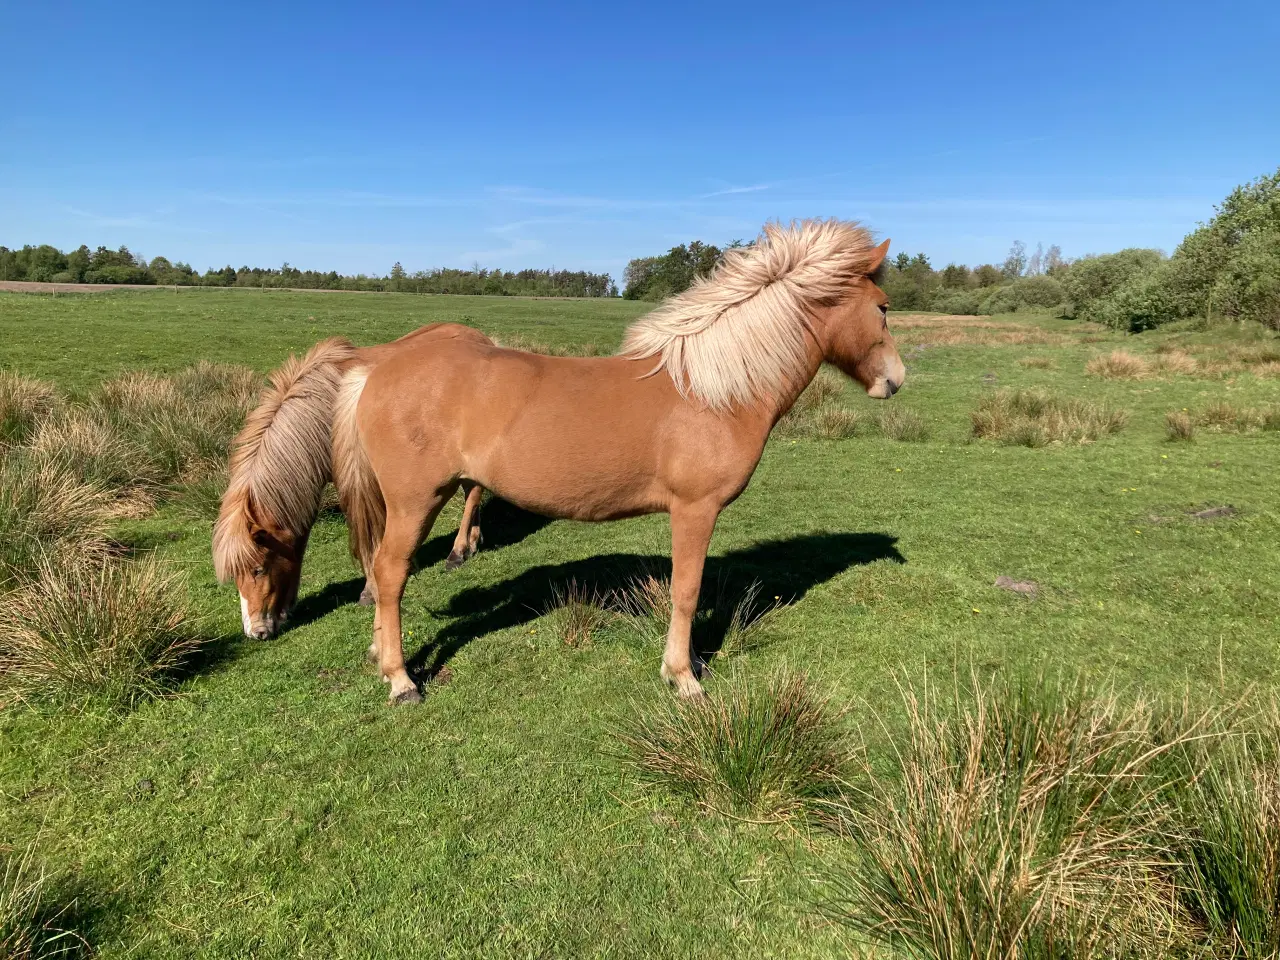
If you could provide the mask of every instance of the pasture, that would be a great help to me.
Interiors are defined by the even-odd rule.
[[[713,813],[639,781],[616,733],[673,697],[657,676],[662,643],[614,618],[568,643],[554,605],[571,589],[602,592],[663,571],[670,551],[665,516],[596,525],[544,521],[495,503],[482,516],[486,548],[456,572],[442,569],[460,510],[452,503],[422,550],[405,595],[406,652],[432,679],[422,705],[394,710],[364,657],[373,613],[355,603],[363,579],[348,555],[342,517],[326,512],[314,532],[291,628],[267,643],[241,637],[235,591],[213,580],[209,520],[162,499],[153,513],[115,521],[113,539],[184,573],[206,649],[174,693],[121,712],[94,705],[7,705],[0,712],[0,844],[33,849],[73,908],[68,917],[103,956],[412,956],[823,957],[856,953],[857,941],[818,912],[825,865],[847,855],[839,838],[800,823],[765,823]],[[1067,670],[1154,695],[1224,701],[1276,691],[1280,593],[1280,434],[1267,415],[1280,399],[1280,338],[1233,327],[1130,335],[1022,312],[993,318],[889,316],[909,375],[896,399],[872,402],[847,383],[777,430],[747,492],[722,517],[712,542],[696,639],[713,653],[723,640],[723,613],[756,587],[769,613],[749,646],[713,657],[707,693],[765,681],[783,667],[799,670],[874,742],[890,738],[904,721],[900,685],[978,675]],[[73,398],[130,369],[172,373],[204,359],[268,370],[327,335],[346,334],[361,345],[391,339],[427,322],[464,321],[505,342],[612,351],[646,305],[618,300],[555,300],[191,290],[60,296],[0,294],[0,368],[51,381]]]

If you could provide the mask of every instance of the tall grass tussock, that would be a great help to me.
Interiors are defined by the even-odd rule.
[[[1039,447],[1055,443],[1089,443],[1121,430],[1127,422],[1127,412],[1076,398],[1060,398],[1038,389],[1014,391],[1001,390],[984,398],[977,409],[971,413],[973,437],[981,439],[992,439],[1004,444]]]
[[[0,370],[0,449],[25,442],[43,420],[53,414],[61,404],[61,399],[53,385],[6,371]]]
[[[750,684],[740,678],[730,682],[727,689],[692,702],[665,701],[639,709],[640,719],[619,734],[634,770],[643,781],[689,799],[705,811],[756,821],[778,822],[797,817],[824,819],[830,806],[840,795],[854,754],[839,714],[825,697],[814,690],[804,675],[783,670],[762,683]]]
[[[34,863],[34,845],[30,845],[17,854],[0,852],[0,957],[4,960],[51,960],[88,955],[87,943],[74,932],[62,927],[70,904],[58,904],[51,894],[49,874]]]
[[[1273,702],[1261,716],[1250,718],[1210,740],[1185,742],[1177,754],[1182,766],[1175,788],[1168,792],[1177,837],[1174,880],[1185,905],[1214,956],[1266,960],[1280,956],[1280,713]]]
[[[1094,694],[1075,684],[994,681],[945,706],[930,696],[904,692],[908,729],[888,771],[868,765],[862,773],[863,793],[844,807],[853,848],[831,869],[825,912],[872,941],[913,956],[943,960],[1157,956],[1188,943],[1166,872],[1170,857],[1158,802],[1161,784],[1153,774],[1155,758],[1172,745],[1153,741],[1151,707],[1141,703],[1124,706],[1112,694]]]
[[[83,482],[56,464],[42,463],[19,450],[0,458],[0,590],[18,580],[34,576],[43,557],[91,557],[104,555],[113,497],[109,491],[97,484]]]
[[[156,561],[94,563],[42,556],[36,563],[35,576],[4,598],[0,606],[0,689],[9,697],[25,701],[75,702],[98,701],[110,706],[125,706],[161,693],[176,670],[182,667],[202,644],[190,613],[183,584]]]

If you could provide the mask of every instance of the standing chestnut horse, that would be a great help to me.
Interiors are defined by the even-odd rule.
[[[331,429],[337,392],[344,373],[356,365],[366,371],[407,346],[459,339],[490,346],[492,342],[479,331],[457,324],[432,324],[389,343],[356,349],[346,338],[331,338],[317,344],[300,359],[292,356],[270,376],[270,385],[232,444],[228,486],[223,496],[212,541],[215,570],[220,581],[234,580],[239,591],[243,631],[249,636],[266,640],[285,622],[297,596],[303,557],[325,488],[333,476]],[[478,549],[480,537],[477,510],[482,492],[478,487],[469,490],[458,534],[447,562],[449,569],[460,565]],[[372,602],[372,594],[367,583],[360,602]]]
[[[672,535],[672,612],[661,673],[685,698],[701,694],[689,645],[707,548],[718,516],[747,487],[771,430],[826,361],[835,364],[876,398],[890,398],[902,385],[906,372],[887,327],[887,298],[871,279],[889,250],[852,223],[807,220],[789,227],[768,224],[755,246],[729,252],[711,276],[630,325],[619,355],[606,358],[552,358],[461,340],[407,347],[370,371],[355,367],[345,375],[335,410],[334,439],[338,484],[355,545],[377,584],[374,647],[393,704],[422,699],[404,666],[400,606],[411,555],[457,488],[479,484],[524,509],[554,517],[601,521],[668,511]]]

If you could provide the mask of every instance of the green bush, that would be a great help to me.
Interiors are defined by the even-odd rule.
[[[1164,258],[1160,251],[1151,249],[1129,248],[1113,254],[1086,257],[1076,261],[1062,273],[1061,281],[1066,307],[1065,312],[1068,317],[1087,319],[1094,319],[1091,313],[1095,305],[1123,286],[1136,276],[1153,270]]]
[[[1280,330],[1280,169],[1234,190],[1217,209],[1215,216],[1186,237],[1169,260],[1150,264],[1150,258],[1140,258],[1126,278],[1091,297],[1072,295],[1080,316],[1121,329],[1139,331],[1180,319],[1225,317],[1235,320],[1255,321]],[[1068,288],[1093,276],[1085,260],[1069,270]],[[1128,250],[1113,257],[1134,253]]]
[[[932,306],[932,310],[941,313],[955,315],[975,315],[983,312],[984,291],[978,289],[955,291],[945,293],[936,298]]]
[[[1050,276],[1041,275],[1022,278],[1014,283],[1013,288],[1020,305],[1044,308],[1055,307],[1062,303],[1065,297],[1063,286],[1059,280]]]

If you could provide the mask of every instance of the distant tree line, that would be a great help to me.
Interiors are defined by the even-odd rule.
[[[926,254],[900,252],[882,267],[876,278],[895,310],[968,314],[988,314],[1047,309],[1067,318],[1080,318],[1135,332],[1178,321],[1253,321],[1280,331],[1280,170],[1238,187],[1216,208],[1214,218],[1189,233],[1170,257],[1158,250],[1132,248],[1068,261],[1056,244],[1029,254],[1025,244],[1016,240],[1003,262],[972,267],[954,264],[935,270]],[[664,255],[630,260],[625,273],[625,298],[656,301],[689,288],[696,278],[710,274],[724,253],[712,244],[696,241],[672,248]]]
[[[387,276],[343,275],[335,271],[300,270],[286,263],[280,268],[252,267],[209,269],[202,275],[185,262],[172,262],[162,255],[148,260],[122,246],[115,251],[101,246],[92,252],[86,245],[66,254],[51,245],[27,246],[14,250],[0,245],[0,280],[22,280],[61,283],[83,283],[384,291],[420,293],[566,297],[618,297],[618,290],[610,275],[580,271],[533,269],[515,271],[443,268],[409,273],[397,262]]]

